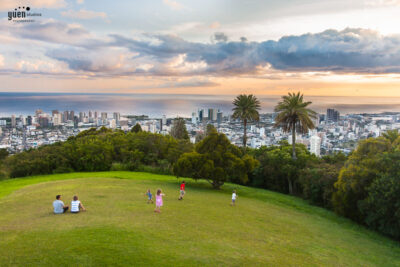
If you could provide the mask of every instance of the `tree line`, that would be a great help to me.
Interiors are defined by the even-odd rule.
[[[400,134],[395,130],[389,131],[381,137],[362,140],[349,156],[339,153],[319,158],[309,152],[306,146],[295,142],[296,131],[305,132],[315,127],[312,120],[317,114],[308,107],[312,102],[305,102],[301,93],[291,94],[283,97],[274,110],[278,112],[275,125],[292,134],[292,144],[283,141],[277,145],[254,149],[246,147],[247,139],[245,126],[242,147],[234,146],[223,133],[218,133],[212,125],[208,125],[205,133],[197,139],[195,144],[190,143],[184,119],[178,118],[174,121],[170,136],[143,132],[139,124],[135,125],[130,132],[115,131],[105,128],[84,131],[66,141],[33,149],[9,156],[5,150],[0,150],[0,178],[11,178],[35,175],[79,171],[101,171],[116,170],[145,171],[207,180],[214,188],[220,188],[226,181],[244,185],[263,188],[304,198],[311,203],[334,211],[339,214],[396,239],[400,239]],[[259,120],[260,101],[253,95],[240,95],[234,99],[233,117],[241,120],[244,125]]]

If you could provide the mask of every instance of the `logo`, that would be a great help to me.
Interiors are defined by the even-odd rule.
[[[20,6],[19,7],[14,9],[13,11],[9,11],[8,14],[8,19],[9,21],[18,22],[32,22],[36,21],[32,18],[42,16],[41,13],[32,13],[30,7]]]

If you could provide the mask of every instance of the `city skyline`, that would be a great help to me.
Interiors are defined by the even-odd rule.
[[[165,135],[170,135],[176,117],[168,117],[164,115],[155,119],[145,115],[140,116],[122,115],[118,112],[109,113],[95,110],[78,111],[68,110],[52,110],[50,115],[41,109],[37,109],[34,113],[26,117],[22,115],[11,115],[11,117],[0,117],[0,148],[6,148],[10,153],[14,153],[44,145],[66,141],[70,136],[74,136],[85,130],[105,127],[114,130],[119,129],[126,133],[132,131],[138,123],[143,131]],[[296,142],[305,145],[309,151],[318,157],[340,151],[348,154],[355,148],[358,141],[371,137],[378,137],[387,131],[400,129],[400,113],[372,114],[351,114],[341,115],[338,110],[327,108],[326,113],[320,114],[313,121],[315,128],[305,133],[296,133]],[[204,109],[200,108],[191,113],[191,117],[184,120],[189,134],[190,142],[197,143],[204,134],[211,123],[219,132],[225,134],[232,144],[242,146],[243,126],[241,121],[233,118],[230,114],[224,114],[221,110],[213,108]],[[288,144],[292,143],[291,133],[284,133],[281,128],[275,126],[275,113],[260,114],[260,121],[248,123],[248,145],[253,148],[258,148],[265,146],[277,145],[286,140]]]
[[[25,115],[29,114],[34,110],[40,108],[49,113],[54,109],[79,111],[84,110],[100,110],[104,112],[119,112],[122,114],[129,114],[140,115],[145,114],[154,117],[158,117],[165,115],[172,117],[190,117],[192,111],[201,108],[214,108],[219,109],[226,114],[231,113],[233,107],[232,102],[235,96],[227,95],[199,95],[195,96],[191,95],[153,94],[98,94],[70,93],[66,94],[52,93],[6,93],[0,92],[0,116],[9,116],[13,114],[18,114]],[[355,98],[335,97],[326,97],[306,96],[305,99],[312,102],[311,108],[320,113],[325,113],[327,108],[333,108],[339,110],[341,114],[371,113],[394,112],[400,112],[400,98],[392,97],[359,97]],[[256,95],[260,100],[261,104],[261,108],[260,112],[265,113],[273,112],[274,108],[281,98],[281,96],[260,96]]]
[[[307,96],[400,96],[397,89],[400,84],[400,50],[397,44],[400,38],[399,22],[400,2],[391,0],[351,1],[250,1],[205,1],[199,2],[186,0],[134,1],[120,1],[116,4],[105,1],[73,0],[42,0],[20,1],[20,5],[30,6],[30,11],[42,14],[32,22],[20,23],[7,19],[7,13],[16,8],[14,1],[7,0],[0,3],[0,11],[3,16],[0,20],[0,92],[66,92],[111,93],[174,94],[186,95],[206,94],[233,95],[241,93],[252,93],[260,96],[283,95],[290,91],[300,91]],[[355,98],[356,103],[362,103],[363,99]]]

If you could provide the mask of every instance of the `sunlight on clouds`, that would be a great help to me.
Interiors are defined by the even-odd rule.
[[[0,10],[5,10],[12,9],[18,6],[29,6],[34,9],[43,8],[61,8],[66,6],[66,2],[63,0],[21,0],[17,1],[13,0],[1,0],[0,3]]]
[[[77,19],[91,19],[98,18],[107,19],[107,14],[104,12],[98,12],[87,10],[82,9],[78,11],[72,10],[70,10],[61,12],[61,15],[65,17]]]
[[[272,19],[268,19],[251,22],[245,24],[241,23],[224,24],[218,29],[235,39],[245,36],[252,41],[262,41],[266,39],[270,39],[277,40],[283,36],[288,35],[298,35],[306,33],[315,33],[323,31],[327,29],[332,29],[341,30],[347,28],[358,28],[373,29],[378,31],[382,34],[393,34],[400,33],[400,29],[398,25],[400,25],[400,5],[395,5],[391,6],[380,6],[373,8],[372,7],[336,13],[320,14],[312,14],[304,15],[298,14],[288,17],[284,17]]]
[[[376,7],[383,6],[399,6],[400,4],[400,0],[370,0],[372,1],[367,1],[366,4],[368,6]]]
[[[163,3],[168,6],[173,10],[181,10],[185,7],[183,5],[173,0],[163,0]]]
[[[22,60],[16,63],[16,69],[20,71],[21,73],[42,74],[72,74],[73,72],[68,69],[66,65],[66,64],[59,62],[55,63],[47,61],[42,60],[38,60],[33,62],[31,61]]]
[[[203,70],[207,68],[207,63],[203,61],[190,62],[186,61],[187,55],[185,54],[180,54],[169,62],[167,65],[172,71],[179,73],[189,73],[195,71]]]
[[[209,25],[209,28],[214,29],[218,28],[222,25],[217,21],[214,22]]]

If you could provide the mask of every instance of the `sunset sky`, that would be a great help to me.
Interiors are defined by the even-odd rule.
[[[323,96],[400,96],[400,0],[338,1],[313,1],[309,0],[275,1],[238,0],[226,1],[207,0],[199,1],[177,0],[116,1],[102,0],[40,0],[18,1],[19,5],[29,6],[32,12],[43,14],[33,22],[19,23],[8,20],[7,13],[17,7],[14,0],[0,0],[0,92],[49,92],[191,94],[224,94],[253,93],[259,95],[278,95],[300,90],[306,95]]]

